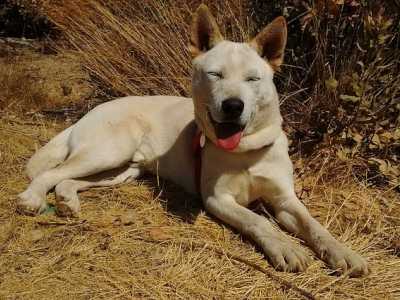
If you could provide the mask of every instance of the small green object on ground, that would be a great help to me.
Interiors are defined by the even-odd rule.
[[[40,214],[55,214],[56,210],[55,206],[52,204],[47,204],[46,209]]]

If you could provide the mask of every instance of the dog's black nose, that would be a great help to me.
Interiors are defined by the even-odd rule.
[[[241,99],[237,98],[228,98],[222,102],[222,110],[225,115],[226,118],[231,120],[234,119],[238,118],[242,113],[244,108],[244,103]]]

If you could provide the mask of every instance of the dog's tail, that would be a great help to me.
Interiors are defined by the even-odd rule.
[[[27,174],[31,180],[33,179],[43,172],[53,168],[65,160],[69,153],[68,140],[73,127],[73,125],[60,133],[50,140],[46,145],[41,148],[32,156],[28,162],[26,169]]]

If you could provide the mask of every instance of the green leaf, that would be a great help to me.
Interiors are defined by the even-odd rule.
[[[359,102],[360,98],[360,97],[348,95],[340,95],[339,97],[342,101],[346,102],[350,102],[355,103]]]
[[[338,81],[333,78],[329,78],[331,79],[325,80],[325,85],[328,90],[334,90],[336,89],[338,85]]]

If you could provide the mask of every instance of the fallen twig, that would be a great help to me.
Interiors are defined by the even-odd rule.
[[[81,225],[87,222],[87,220],[82,220],[78,221],[71,222],[63,221],[37,221],[37,224],[44,226],[74,226]]]
[[[7,44],[11,46],[27,46],[32,48],[36,50],[40,49],[40,45],[38,43],[36,39],[17,38],[5,37],[7,38],[0,38],[0,43],[5,44]]]
[[[22,121],[14,119],[4,118],[4,120],[6,120],[8,122],[19,125],[25,126],[29,125],[27,126],[43,126],[43,123],[34,122],[30,122]]]

